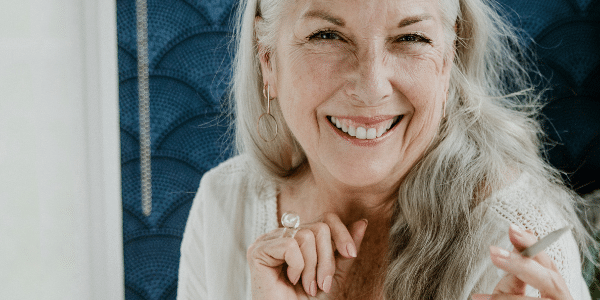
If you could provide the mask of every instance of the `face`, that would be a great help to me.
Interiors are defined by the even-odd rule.
[[[326,180],[331,179],[352,187],[385,186],[397,184],[421,157],[437,132],[448,87],[453,52],[445,38],[438,0],[300,0],[294,2],[283,14],[274,52],[261,57],[263,79],[271,85],[271,97],[277,97],[286,123],[304,150],[314,176]]]

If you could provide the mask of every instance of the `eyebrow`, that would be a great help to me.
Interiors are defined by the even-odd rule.
[[[326,12],[322,10],[313,10],[306,12],[302,17],[303,19],[314,18],[322,19],[341,27],[345,27],[345,23],[344,20],[338,17],[333,16]]]
[[[400,28],[408,26],[422,21],[427,20],[433,19],[433,16],[432,16],[428,14],[424,14],[420,15],[408,17],[404,19],[398,24],[398,28]]]
[[[340,27],[344,27],[345,23],[343,19],[339,17],[334,16],[325,11],[321,10],[311,10],[302,15],[302,19],[308,19],[313,18],[322,19]],[[406,18],[399,22],[398,28],[402,28],[422,21],[427,20],[433,19],[432,15],[426,14],[421,14],[423,15],[411,16]]]

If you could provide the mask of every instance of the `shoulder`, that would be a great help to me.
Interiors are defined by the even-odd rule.
[[[549,182],[543,178],[539,178],[527,173],[522,173],[511,183],[499,190],[493,193],[488,200],[489,208],[500,218],[530,230],[534,231],[537,236],[542,236],[554,230],[562,227],[568,224],[569,215],[560,206],[572,205],[572,196],[563,188]]]
[[[260,195],[259,180],[249,172],[248,158],[244,156],[237,156],[227,160],[204,174],[190,210],[181,246],[181,259],[179,273],[178,297],[188,299],[214,299],[218,298],[233,299],[242,299],[246,296],[245,287],[249,277],[244,267],[246,250],[251,236],[264,216],[256,213]],[[224,288],[230,286],[232,281],[237,283],[234,288]]]
[[[238,239],[245,240],[246,244],[252,241],[259,235],[276,223],[277,195],[277,189],[275,183],[266,179],[254,170],[250,157],[246,155],[239,155],[225,161],[206,173],[201,180],[200,185],[190,212],[190,218],[195,214],[201,214],[207,226],[224,226],[238,232]]]
[[[226,185],[236,181],[246,181],[249,168],[249,158],[244,155],[239,155],[228,159],[205,173],[202,178],[200,183],[200,187],[208,187]]]
[[[273,184],[267,181],[255,171],[248,155],[238,155],[227,160],[205,173],[201,180],[198,192],[196,198],[209,198],[211,201],[226,202],[233,200],[250,199],[260,197],[262,193],[266,189],[272,188]]]
[[[253,199],[259,187],[256,178],[250,168],[249,158],[244,155],[240,155],[231,158],[223,162],[214,168],[206,172],[201,179],[199,188],[196,195],[192,209],[193,211],[195,206],[202,205],[205,209],[218,209],[224,212],[231,211],[240,205],[243,200],[249,200]]]

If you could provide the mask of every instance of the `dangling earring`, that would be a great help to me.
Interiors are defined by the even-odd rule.
[[[443,103],[443,115],[442,119],[445,119],[446,117],[446,101],[447,101],[446,99]]]
[[[257,130],[259,137],[266,142],[270,142],[274,140],[277,136],[278,132],[278,128],[276,119],[274,117],[270,112],[270,104],[271,100],[269,92],[269,84],[266,84],[263,88],[263,95],[267,100],[267,112],[262,114],[257,121]],[[268,129],[266,131],[272,132],[273,126],[275,132],[274,136],[269,139],[264,137],[261,133],[261,119],[263,124],[262,128]]]
[[[445,99],[443,103],[443,115],[442,119],[445,119],[446,117],[446,103],[448,99],[449,93],[449,91],[447,91],[447,94]]]

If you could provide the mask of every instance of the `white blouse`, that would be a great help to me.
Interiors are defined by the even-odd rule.
[[[250,276],[246,258],[246,252],[250,245],[261,235],[277,228],[277,189],[275,184],[258,177],[249,169],[248,156],[238,156],[228,160],[206,173],[201,180],[200,187],[191,208],[182,241],[177,296],[178,300],[231,299],[251,299]],[[567,224],[556,216],[551,209],[532,206],[532,200],[548,196],[536,191],[526,174],[522,174],[515,182],[492,195],[486,202],[491,202],[492,214],[490,222],[497,222],[497,228],[506,228],[506,234],[494,244],[507,249],[512,249],[508,236],[508,225],[512,223],[533,231],[539,238]],[[551,257],[565,280],[574,299],[579,300],[591,300],[588,288],[582,276],[580,258],[577,245],[571,233],[565,235],[547,249],[546,253]],[[488,257],[479,269],[486,282],[475,282],[470,284],[476,292],[491,293],[502,275],[489,259],[487,248],[480,252]],[[527,296],[539,296],[539,292],[528,285]]]

